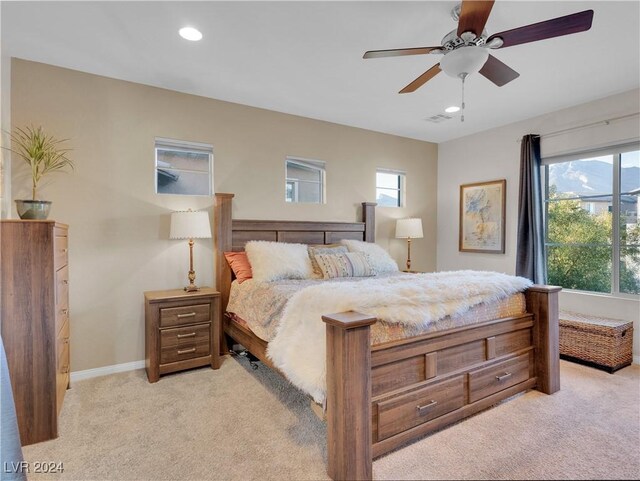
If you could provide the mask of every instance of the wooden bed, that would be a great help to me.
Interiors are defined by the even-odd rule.
[[[370,345],[370,327],[377,319],[356,312],[328,313],[323,317],[327,331],[327,400],[326,405],[328,456],[328,474],[334,479],[372,479],[372,459],[425,435],[487,408],[501,400],[528,389],[535,389],[548,394],[559,391],[558,302],[559,287],[535,285],[526,291],[526,313],[520,316],[498,319],[373,346]],[[232,278],[232,272],[222,253],[229,251],[241,251],[248,240],[328,244],[343,239],[356,239],[373,242],[375,229],[375,203],[362,203],[362,223],[234,220],[232,216],[232,194],[216,194],[215,215],[216,281],[221,294],[222,315],[227,306]],[[222,316],[224,334],[241,344],[264,363],[275,369],[266,355],[267,344],[242,325]]]

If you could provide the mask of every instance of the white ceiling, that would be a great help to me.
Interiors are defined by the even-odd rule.
[[[1,2],[1,37],[3,54],[198,95],[419,139],[440,142],[640,87],[640,1],[540,1],[497,1],[486,26],[489,34],[592,8],[595,13],[591,31],[493,51],[494,55],[522,75],[502,88],[476,74],[466,82],[466,112],[464,124],[457,117],[436,125],[423,119],[442,113],[446,106],[460,103],[461,82],[442,73],[411,95],[396,92],[440,60],[441,56],[431,55],[362,60],[365,50],[439,45],[442,37],[456,26],[449,14],[456,1],[429,2]],[[194,44],[179,37],[176,30],[188,24],[202,30],[205,39]]]

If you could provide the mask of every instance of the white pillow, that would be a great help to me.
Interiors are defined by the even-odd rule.
[[[253,279],[259,281],[269,281],[283,279],[300,279],[311,278],[313,274],[312,266],[308,254],[307,245],[303,244],[284,243],[265,241],[250,241],[245,245],[245,249],[253,274]]]
[[[362,252],[369,255],[370,263],[377,273],[397,272],[399,269],[396,263],[384,249],[375,243],[344,239],[339,242],[346,246],[350,252]]]

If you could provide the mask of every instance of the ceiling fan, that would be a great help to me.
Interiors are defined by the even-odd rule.
[[[363,59],[386,57],[427,54],[443,54],[443,59],[398,92],[402,94],[415,91],[441,71],[452,77],[461,78],[463,82],[468,75],[478,72],[498,86],[502,86],[519,77],[519,73],[488,53],[493,50],[589,30],[592,24],[593,10],[588,10],[505,31],[488,36],[485,26],[495,1],[464,0],[451,11],[453,19],[458,22],[458,28],[450,32],[443,38],[440,46],[367,51],[364,55]]]

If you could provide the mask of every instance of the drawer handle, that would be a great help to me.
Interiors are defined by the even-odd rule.
[[[512,376],[512,373],[508,372],[506,372],[502,375],[498,376],[496,376],[496,380],[500,382]]]
[[[61,314],[66,315],[68,314],[68,309],[61,309]]]
[[[431,408],[435,407],[438,403],[437,401],[433,400],[432,399],[429,403],[423,406],[419,406],[419,405],[416,407],[419,415],[422,415],[427,413]]]
[[[69,282],[67,279],[63,279],[65,280],[62,280],[62,284],[68,285],[68,281]]]
[[[63,253],[67,253],[68,252],[68,248],[65,248],[61,249],[62,254]]]
[[[194,346],[193,348],[183,350],[179,350],[178,349],[177,354],[183,354],[192,353],[196,351],[196,349]]]
[[[191,313],[182,314],[178,314],[177,317],[179,319],[190,317],[194,317],[196,314],[195,312],[191,312]]]
[[[69,337],[65,337],[63,340],[63,344],[68,344],[69,342]]]
[[[180,339],[184,338],[195,337],[196,335],[196,333],[194,332],[186,334],[177,334],[177,338]]]

